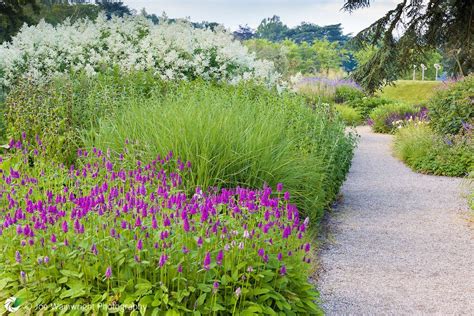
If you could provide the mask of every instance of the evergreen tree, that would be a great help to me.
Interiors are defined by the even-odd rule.
[[[443,54],[452,60],[451,65],[453,65],[451,72],[458,75],[465,75],[473,71],[474,67],[473,57],[474,53],[472,42],[474,34],[474,2],[470,0],[403,0],[392,10],[357,35],[354,40],[358,46],[373,45],[379,47],[373,56],[353,73],[354,78],[370,91],[374,91],[379,88],[385,83],[393,81],[399,78],[414,65],[427,58],[426,54],[435,50],[441,50]],[[344,9],[351,11],[370,6],[371,0],[346,0]],[[401,35],[395,36],[396,30],[403,31]]]
[[[11,38],[21,27],[25,23],[29,24],[33,23],[32,19],[30,15],[26,14],[25,9],[29,9],[37,12],[39,11],[39,7],[36,0],[0,0],[0,42],[6,41],[11,39]]]

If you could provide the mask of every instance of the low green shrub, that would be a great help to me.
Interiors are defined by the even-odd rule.
[[[447,88],[439,90],[435,96],[430,101],[428,105],[430,112],[431,125],[434,131],[440,134],[458,134],[461,130],[474,128],[474,75],[470,75],[462,80],[449,85]]]
[[[410,124],[398,130],[395,135],[394,144],[394,151],[397,156],[415,171],[437,175],[452,176],[466,176],[469,172],[474,171],[474,142],[471,135],[459,135],[452,137],[440,136],[433,132],[429,125],[425,123],[419,124]]]
[[[347,85],[339,85],[341,86],[337,86],[335,90],[335,94],[334,98],[336,103],[342,103],[357,100],[362,98],[366,96],[365,95],[363,91],[359,88],[353,86]]]
[[[353,108],[357,110],[363,117],[364,118],[368,118],[370,113],[375,109],[382,106],[389,104],[394,104],[394,102],[390,100],[378,97],[362,97],[364,98],[355,99],[348,101],[347,104],[348,105]]]
[[[384,133],[393,133],[396,129],[400,127],[400,122],[406,120],[416,117],[420,110],[417,106],[410,105],[404,104],[391,104],[381,105],[383,106],[378,107],[371,112],[370,117],[372,128],[375,132]]]
[[[202,82],[182,83],[171,93],[146,99],[128,100],[121,106],[121,111],[105,117],[97,128],[85,134],[84,141],[88,147],[97,146],[118,151],[127,139],[134,142],[137,155],[144,160],[153,158],[158,153],[169,149],[187,160],[193,161],[193,173],[191,180],[194,186],[235,187],[241,185],[249,187],[261,187],[265,182],[272,186],[282,181],[291,192],[295,201],[302,211],[313,219],[319,219],[324,209],[335,197],[350,165],[354,140],[352,135],[345,136],[345,124],[333,115],[329,108],[308,108],[304,97],[285,92],[279,93],[254,84],[218,85]]]
[[[94,126],[103,115],[109,115],[120,108],[125,101],[149,97],[151,93],[160,93],[165,90],[167,85],[172,84],[157,80],[149,72],[138,72],[127,75],[121,75],[117,73],[99,74],[92,79],[82,74],[61,77],[44,85],[34,85],[27,81],[20,82],[8,95],[5,104],[7,131],[9,137],[18,139],[23,134],[29,139],[41,138],[50,158],[58,162],[70,164],[74,162],[77,148],[82,144],[79,135],[81,130]]]
[[[363,119],[360,113],[355,109],[347,105],[343,104],[335,104],[335,109],[339,114],[344,122],[348,125],[355,126],[359,125],[363,123]]]

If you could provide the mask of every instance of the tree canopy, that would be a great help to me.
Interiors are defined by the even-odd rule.
[[[435,50],[440,50],[449,61],[446,66],[453,75],[464,75],[472,72],[474,66],[473,59],[474,53],[472,42],[474,31],[473,17],[474,13],[474,2],[470,0],[403,0],[393,9],[389,11],[381,18],[355,36],[352,43],[357,47],[362,48],[368,45],[373,45],[378,47],[374,54],[353,73],[353,78],[370,91],[374,91],[389,82],[396,80],[415,64],[419,64],[420,60],[426,59],[426,54]],[[346,0],[343,9],[351,11],[370,6],[372,0]]]

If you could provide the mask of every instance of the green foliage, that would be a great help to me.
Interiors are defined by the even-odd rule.
[[[287,26],[281,22],[280,17],[275,15],[272,17],[263,19],[257,28],[256,33],[257,38],[266,39],[270,41],[280,41],[286,39],[286,33],[288,30]]]
[[[272,185],[282,181],[292,193],[297,204],[311,219],[317,219],[322,215],[324,207],[335,197],[349,167],[354,141],[351,135],[345,136],[343,123],[332,116],[328,108],[309,109],[304,98],[287,93],[279,94],[259,86],[241,84],[237,86],[217,86],[200,82],[181,84],[175,91],[164,96],[156,95],[149,99],[128,100],[121,106],[123,110],[104,119],[98,128],[85,136],[85,143],[89,146],[98,145],[118,150],[127,139],[136,141],[136,152],[142,159],[148,159],[165,150],[172,150],[180,156],[193,162],[192,185],[204,187],[211,186],[225,187],[243,185],[250,187],[258,187],[265,183]]]
[[[355,87],[348,85],[341,85],[336,87],[335,92],[334,101],[337,103],[341,103],[354,101],[361,99],[365,97],[365,93],[359,89]]]
[[[290,64],[287,47],[280,44],[271,42],[265,39],[252,39],[244,42],[244,44],[251,52],[255,53],[258,59],[268,60],[274,62],[275,70],[284,76],[288,76],[290,72],[289,66]]]
[[[368,45],[354,52],[353,53],[355,59],[358,65],[363,65],[367,63],[375,54],[378,48],[374,45]]]
[[[471,135],[467,135],[463,136],[459,135],[452,137],[440,136],[433,132],[428,124],[411,124],[398,130],[395,135],[394,146],[394,150],[396,155],[415,171],[437,175],[452,176],[465,176],[474,170],[474,143]]]
[[[363,119],[360,113],[355,109],[347,105],[343,104],[336,104],[335,106],[335,110],[339,113],[343,121],[348,125],[355,126],[359,125],[363,123]]]
[[[56,25],[63,22],[68,18],[72,21],[85,18],[94,19],[98,16],[100,10],[98,6],[92,4],[88,4],[72,5],[65,3],[56,3],[52,4],[40,4],[40,10],[36,13],[31,11],[27,11],[33,20],[33,24],[37,24],[43,18],[48,24]]]
[[[284,24],[279,17],[274,15],[273,17],[263,19],[254,33],[247,27],[241,27],[236,34],[238,38],[248,38],[255,37],[261,39],[265,39],[274,42],[282,41],[287,39],[299,43],[307,42],[311,45],[314,41],[327,40],[330,42],[337,42],[341,44],[345,43],[350,39],[350,35],[344,35],[341,24],[321,26],[311,23],[303,22],[298,26],[291,28]]]
[[[316,56],[316,67],[320,73],[324,71],[327,75],[330,69],[338,69],[342,67],[343,60],[347,59],[346,55],[347,53],[344,49],[340,48],[338,42],[331,42],[326,39],[314,41],[311,47],[314,52]]]
[[[94,79],[90,79],[85,75],[64,76],[44,85],[33,85],[28,82],[23,82],[19,84],[9,93],[5,104],[7,115],[7,130],[9,137],[18,139],[22,133],[25,133],[28,139],[34,139],[39,136],[47,149],[47,153],[51,159],[69,164],[74,162],[77,149],[80,145],[79,132],[95,125],[100,117],[119,109],[123,101],[141,97],[146,98],[152,86],[155,92],[165,88],[165,82],[156,81],[150,73],[138,73],[127,75],[112,75],[100,74]]]
[[[252,39],[244,42],[251,52],[255,53],[259,59],[264,59],[272,61],[278,70],[285,78],[296,73],[309,74],[323,73],[327,76],[330,70],[340,70],[343,62],[348,59],[348,52],[340,47],[337,42],[331,42],[325,39],[319,40],[315,40],[311,43],[307,42],[303,42],[297,43],[288,39],[281,42],[272,42],[266,39]]]
[[[393,104],[394,102],[384,98],[376,97],[361,97],[363,98],[355,99],[351,100],[347,102],[348,105],[354,108],[359,111],[363,117],[364,118],[368,118],[370,113],[375,109],[382,106],[389,104]]]
[[[474,125],[474,75],[471,75],[456,83],[451,84],[446,88],[439,91],[429,102],[428,107],[430,111],[431,125],[433,130],[440,134],[456,134],[464,129],[463,124],[468,128],[472,129]]]
[[[68,18],[72,21],[83,18],[95,19],[100,11],[100,7],[93,4],[72,4],[62,1],[55,3],[48,3],[48,1],[7,1],[6,8],[2,8],[3,4],[0,4],[0,33],[0,42],[8,40],[17,33],[21,26],[25,23],[33,26],[43,19],[49,24],[56,25],[62,22]],[[12,9],[14,2],[17,7]]]
[[[392,133],[400,126],[396,123],[405,117],[412,115],[418,112],[418,108],[414,106],[405,104],[395,103],[397,104],[386,104],[378,107],[373,110],[370,114],[370,118],[373,122],[372,128],[375,132],[384,133]]]
[[[31,17],[25,12],[28,8],[34,12],[38,12],[39,8],[36,0],[4,0],[0,2],[0,43],[9,40],[21,27],[25,23],[31,23],[32,21]]]
[[[384,87],[378,94],[380,97],[400,102],[411,104],[425,104],[435,95],[438,88],[441,87],[442,83],[437,81],[424,81],[402,80],[396,80],[393,85],[389,85]]]

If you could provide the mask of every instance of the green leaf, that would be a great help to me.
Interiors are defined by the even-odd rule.
[[[60,273],[67,277],[80,278],[82,278],[83,274],[84,273],[79,273],[74,271],[68,270],[64,270],[66,269],[62,270],[61,269]]]
[[[153,302],[154,298],[152,295],[147,295],[149,296],[145,296],[140,299],[139,304],[142,305],[147,306],[151,304]]]
[[[198,283],[198,289],[202,291],[207,293],[212,291],[212,289],[210,285],[200,283],[199,285]]]
[[[260,288],[258,289],[254,289],[250,292],[254,295],[259,295],[264,294],[270,292],[270,290],[266,288]]]
[[[60,278],[57,282],[60,284],[66,283],[68,280],[68,278],[67,277],[64,277]]]
[[[14,281],[10,278],[4,278],[6,279],[1,279],[0,282],[0,290],[3,290],[9,282]]]
[[[203,305],[204,302],[206,298],[207,294],[208,293],[204,293],[202,294],[201,294],[198,298],[196,302],[197,306],[199,306]]]
[[[217,303],[215,303],[212,308],[212,311],[224,311],[227,309],[221,305]]]

